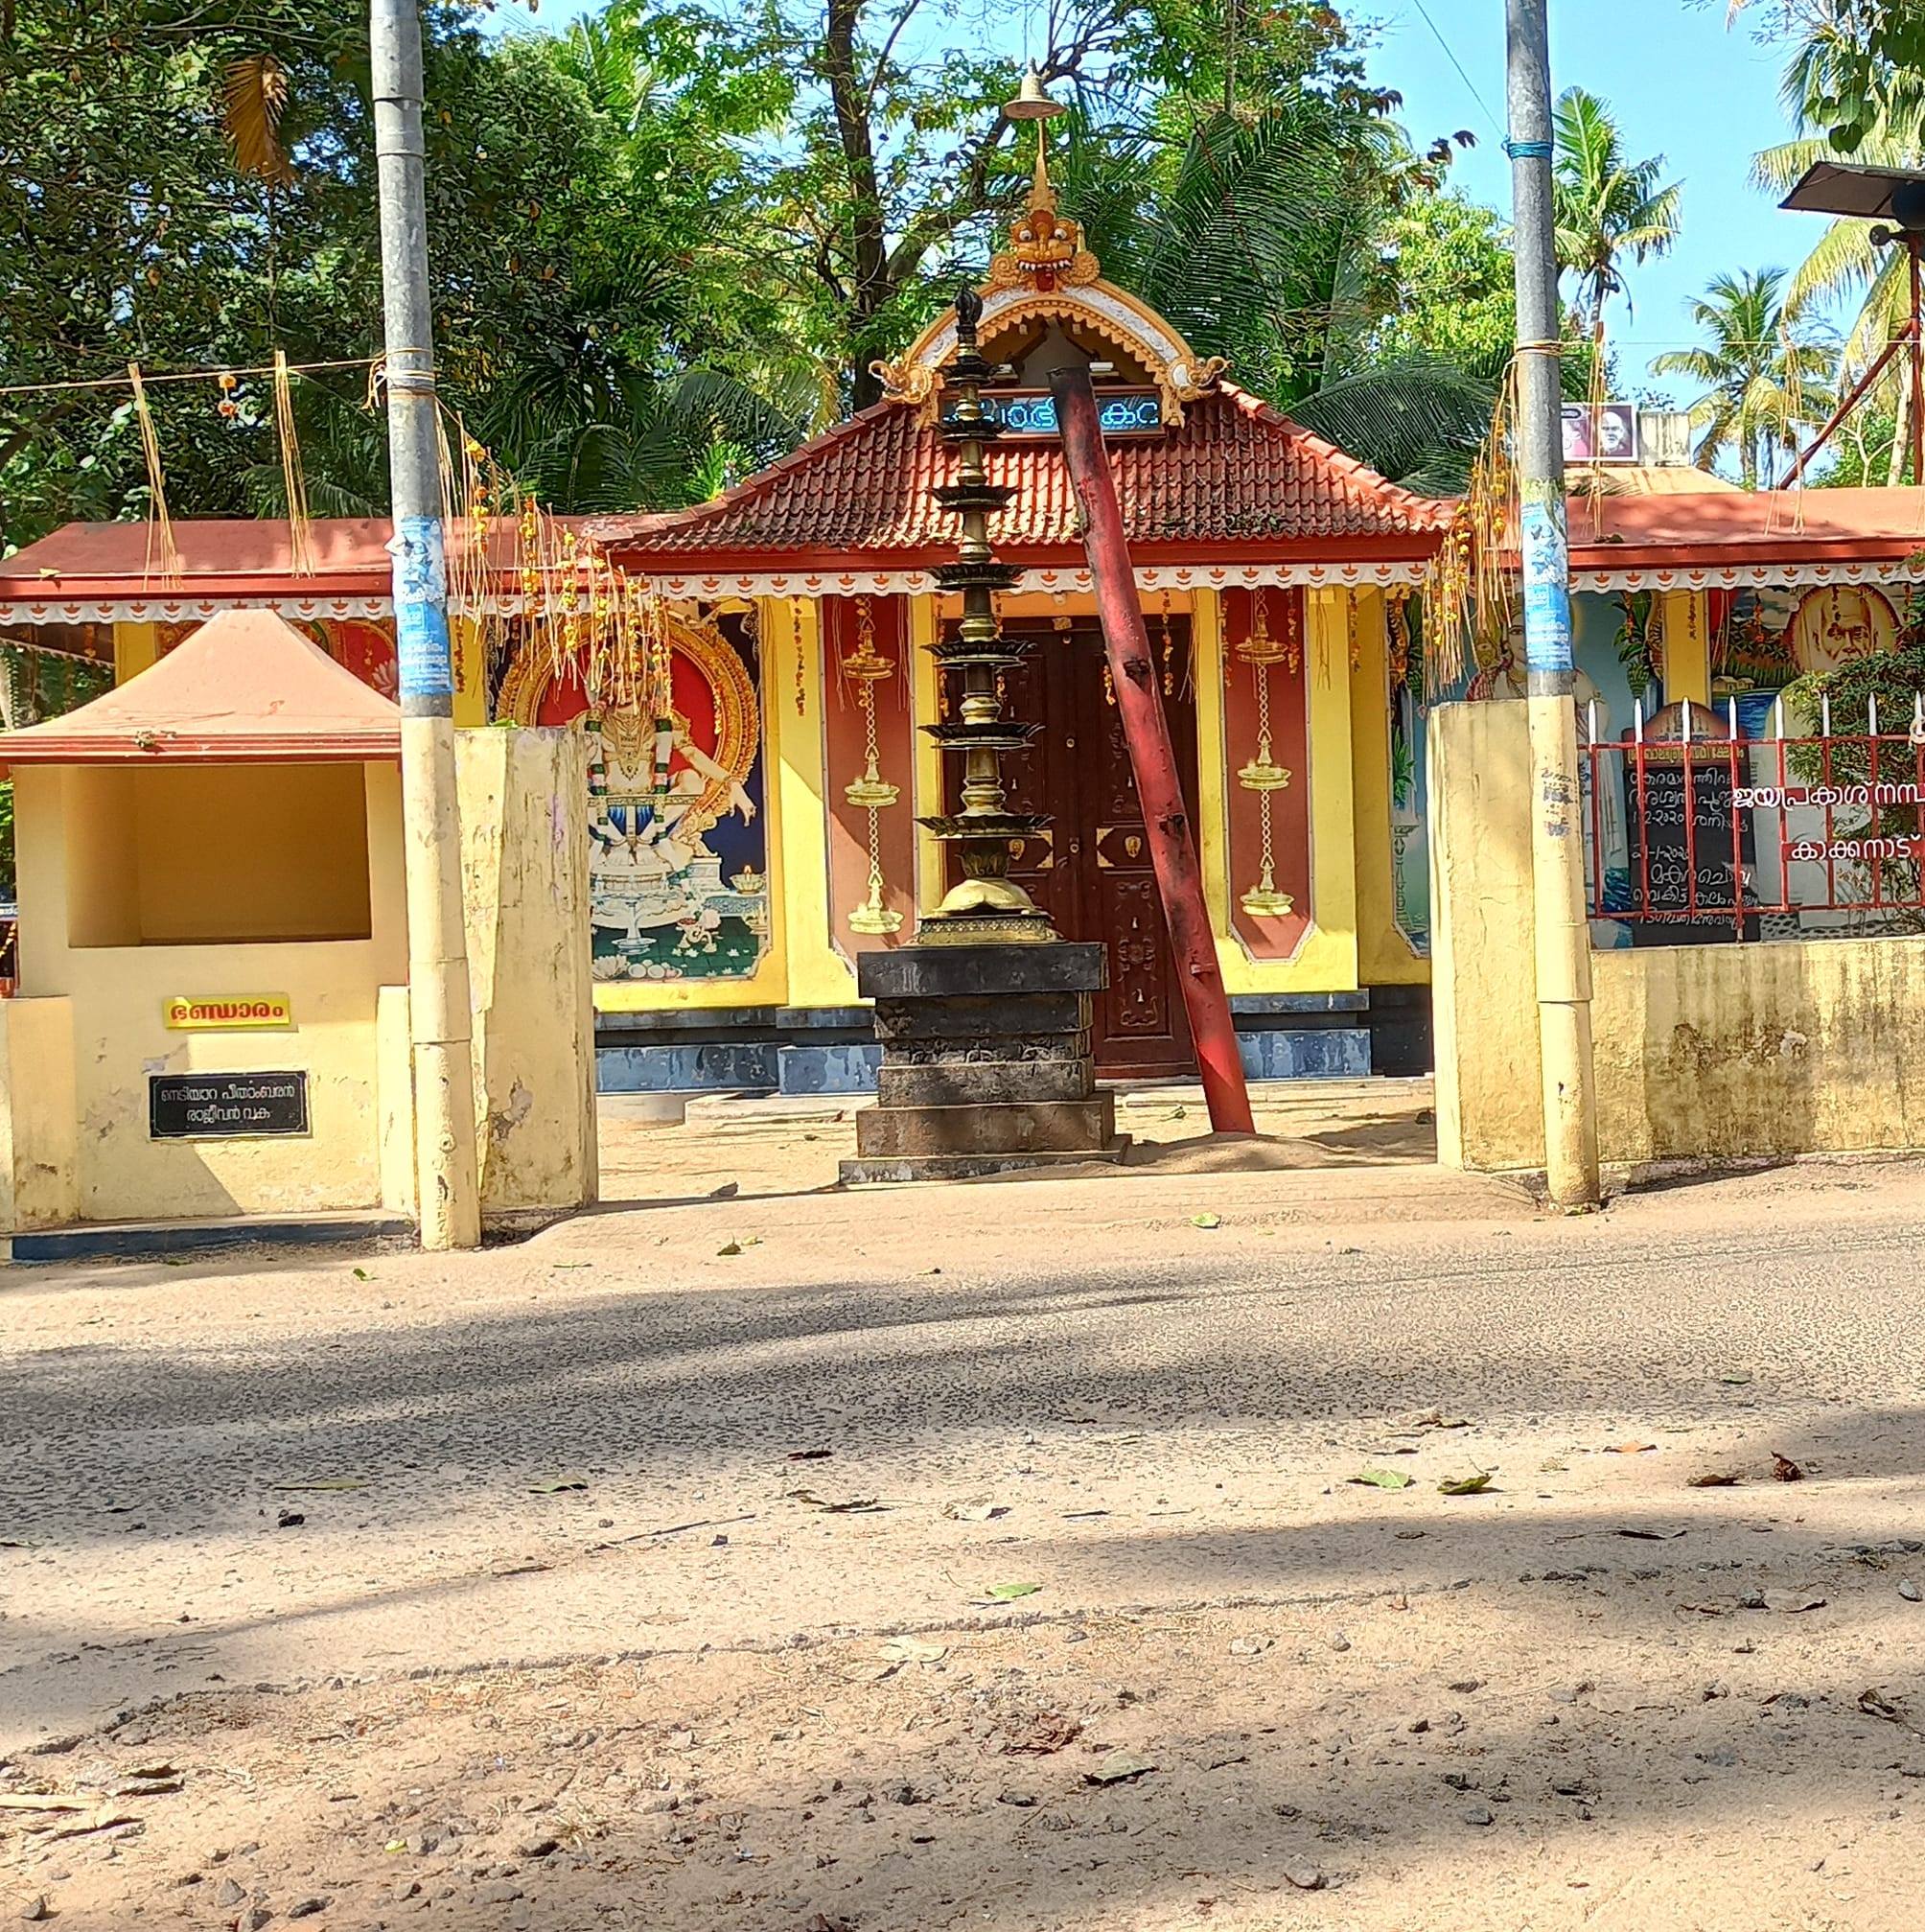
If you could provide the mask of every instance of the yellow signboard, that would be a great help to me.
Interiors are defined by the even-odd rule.
[[[174,996],[164,1001],[164,1018],[167,1029],[182,1031],[212,1031],[282,1029],[293,1026],[291,1001],[286,994],[259,994],[255,995]]]

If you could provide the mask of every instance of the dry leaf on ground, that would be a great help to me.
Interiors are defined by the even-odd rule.
[[[1413,1485],[1415,1479],[1406,1474],[1389,1470],[1371,1468],[1362,1471],[1347,1479],[1349,1483],[1390,1491],[1400,1491]]]
[[[1083,1728],[1079,1720],[1061,1712],[1037,1712],[1020,1731],[1002,1746],[1004,1755],[1023,1755],[1045,1756],[1059,1752],[1080,1735]]]

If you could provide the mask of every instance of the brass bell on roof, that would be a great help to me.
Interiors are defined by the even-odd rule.
[[[1038,69],[1032,64],[1024,75],[1018,96],[1013,100],[1004,105],[1001,111],[1010,121],[1047,120],[1067,112],[1065,105],[1054,100],[1048,93]]]

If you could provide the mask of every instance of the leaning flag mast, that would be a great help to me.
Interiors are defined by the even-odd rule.
[[[1572,1209],[1598,1203],[1600,1192],[1592,1045],[1589,941],[1585,908],[1560,379],[1560,332],[1552,201],[1552,123],[1545,0],[1507,0],[1508,154],[1512,161],[1519,400],[1516,420],[1530,760],[1530,797],[1536,968],[1547,1190],[1553,1202]]]
[[[402,715],[402,770],[416,1184],[421,1246],[432,1250],[476,1247],[480,1237],[470,993],[461,885],[452,692],[425,203],[422,39],[416,0],[371,0],[370,29],[380,220],[393,535],[390,545]]]

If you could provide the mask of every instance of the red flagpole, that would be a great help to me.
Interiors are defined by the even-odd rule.
[[[1213,1130],[1251,1134],[1254,1126],[1241,1060],[1205,899],[1201,872],[1129,558],[1112,475],[1105,456],[1094,391],[1086,368],[1071,367],[1052,371],[1051,382],[1069,475],[1078,500],[1114,690],[1145,820],[1152,863],[1180,981]]]

